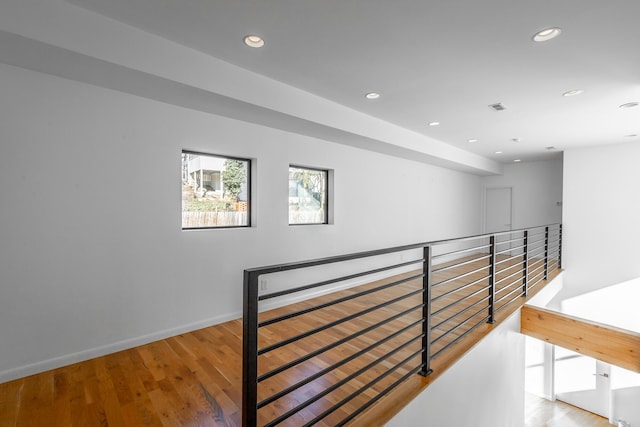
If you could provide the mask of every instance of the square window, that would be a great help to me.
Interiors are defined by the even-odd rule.
[[[182,150],[182,229],[245,227],[250,226],[250,160],[188,151]]]
[[[298,166],[290,165],[289,170],[289,225],[316,224],[328,224],[328,170],[317,169]]]

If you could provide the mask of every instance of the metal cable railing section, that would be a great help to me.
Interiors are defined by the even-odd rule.
[[[316,425],[339,426],[347,424],[415,373],[425,376],[430,373],[430,362],[485,323],[494,323],[496,313],[523,297],[561,267],[562,224],[552,224],[533,228],[397,247],[322,259],[244,270],[243,372],[243,426],[307,426]]]

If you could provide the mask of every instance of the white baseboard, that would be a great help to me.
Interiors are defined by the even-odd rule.
[[[177,327],[151,333],[146,335],[119,341],[102,346],[92,348],[78,352],[68,354],[34,363],[21,366],[7,370],[0,371],[0,383],[2,383],[39,373],[113,353],[192,331],[200,329],[242,317],[242,313],[230,313],[224,315],[211,318],[188,324]]]
[[[34,363],[21,366],[0,372],[0,383],[6,382],[16,379],[39,373],[124,350],[199,329],[243,317],[241,312],[235,312],[176,327],[155,332],[149,334],[120,341],[74,353],[64,355]],[[414,267],[405,267],[389,272],[385,272],[371,275],[332,286],[328,286],[321,289],[304,292],[300,295],[296,294],[261,303],[261,311],[273,309],[311,298],[378,280],[415,269]]]

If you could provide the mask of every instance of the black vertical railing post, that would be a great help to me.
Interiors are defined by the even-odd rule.
[[[549,242],[549,227],[547,226],[546,225],[545,229],[544,260],[544,280],[548,280],[548,264]]]
[[[487,323],[495,323],[494,313],[495,293],[495,278],[496,274],[495,263],[496,259],[495,240],[495,235],[490,235],[490,246],[489,269],[489,306],[488,311],[489,317]]]
[[[432,253],[430,245],[423,248],[423,301],[423,324],[422,322],[423,327],[422,350],[423,348],[422,361],[423,367],[419,374],[423,376],[429,375],[432,371],[430,367],[431,351],[431,295],[432,273]]]
[[[558,249],[558,269],[562,269],[562,224],[559,224],[559,228]]]
[[[523,296],[526,297],[528,296],[528,230],[524,230],[523,243],[523,282],[522,280],[523,288]]]
[[[242,427],[255,427],[257,424],[257,401],[258,345],[258,283],[259,275],[255,272],[244,271],[243,312],[243,383],[242,406]]]

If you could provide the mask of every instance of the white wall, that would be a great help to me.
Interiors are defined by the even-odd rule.
[[[240,316],[242,292],[242,272],[245,268],[410,243],[479,233],[480,188],[479,177],[211,115],[10,66],[0,65],[0,266],[0,382]],[[182,148],[256,159],[255,204],[255,226],[247,229],[181,231],[180,153]],[[288,163],[332,168],[335,172],[334,225],[289,228],[287,212]]]
[[[562,216],[562,206],[557,203],[562,202],[563,168],[562,157],[553,160],[507,164],[505,165],[503,175],[486,176],[481,178],[482,189],[490,188],[512,187],[512,228],[517,229],[561,222]]]
[[[431,384],[402,411],[386,425],[390,427],[420,426],[491,427],[518,427],[524,425],[524,336],[520,334],[520,315],[517,311],[474,347],[442,376]]]
[[[574,316],[584,318],[623,329],[640,333],[640,318],[638,314],[638,302],[640,298],[640,278],[632,280],[573,297],[561,301],[561,311]],[[640,374],[629,371],[615,366],[611,366],[611,389],[610,408],[612,420],[624,420],[632,426],[640,425],[640,408],[637,403],[640,402]]]
[[[563,219],[564,229],[563,265],[566,269],[564,297],[569,297],[635,278],[640,276],[640,229],[638,223],[640,216],[640,168],[637,163],[640,158],[640,146],[636,143],[619,144],[569,150],[564,153],[564,200]]]

